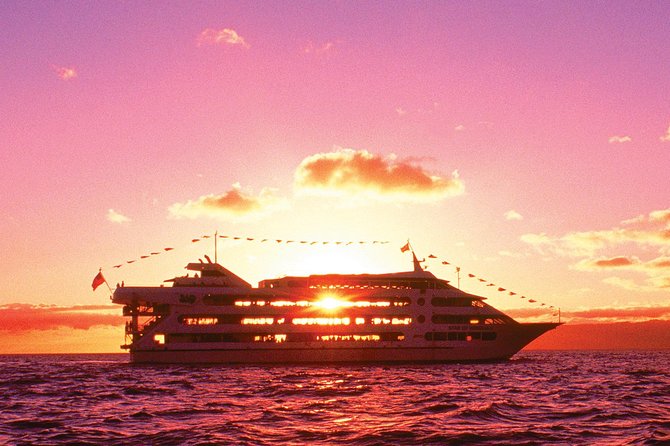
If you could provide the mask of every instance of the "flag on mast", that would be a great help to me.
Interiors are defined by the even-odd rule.
[[[93,291],[94,291],[101,285],[106,282],[106,280],[102,274],[101,270],[100,270],[93,280],[92,285]]]
[[[400,248],[403,253],[410,250],[410,247],[409,240],[405,245]]]

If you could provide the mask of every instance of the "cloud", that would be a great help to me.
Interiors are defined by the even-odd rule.
[[[611,136],[608,140],[609,144],[618,143],[623,143],[630,142],[633,140],[628,136]]]
[[[250,46],[243,37],[238,34],[235,30],[227,28],[216,30],[211,28],[207,28],[200,33],[197,39],[197,46],[210,45],[221,45],[240,46],[248,49]]]
[[[399,116],[403,116],[407,114],[407,110],[406,110],[401,107],[397,107],[395,110],[396,112]]]
[[[586,271],[632,271],[647,274],[647,279],[645,285],[640,285],[633,281],[617,277],[610,277],[604,280],[608,284],[631,290],[646,291],[670,290],[670,209],[657,210],[622,221],[619,227],[603,230],[572,232],[556,237],[551,237],[545,234],[524,234],[520,240],[533,246],[543,255],[550,253],[561,256],[572,257],[585,257],[572,266],[577,270]],[[632,249],[647,253],[650,249],[657,249],[657,257],[646,261],[628,254],[603,255],[602,251],[616,251],[625,248],[629,254]]]
[[[453,172],[450,178],[430,174],[420,166],[410,161],[399,161],[393,156],[384,158],[364,150],[340,149],[333,152],[315,154],[304,159],[294,173],[294,185],[298,192],[326,195],[356,197],[363,196],[385,200],[414,201],[425,201],[438,200],[464,193],[464,184],[460,179],[457,171]]]
[[[660,139],[663,142],[670,142],[670,125],[667,130],[665,135],[661,136]]]
[[[53,65],[52,64],[52,68],[59,78],[65,81],[71,80],[77,77],[77,73],[74,67],[64,67]]]
[[[275,189],[265,188],[256,196],[243,191],[240,185],[236,182],[230,190],[218,195],[213,194],[202,196],[193,201],[190,200],[184,203],[176,203],[170,206],[168,210],[173,217],[180,218],[184,217],[194,219],[202,216],[206,217],[226,219],[244,217],[257,217],[286,207],[286,200],[277,196]]]
[[[16,331],[49,330],[63,327],[86,330],[96,326],[118,326],[123,325],[124,319],[118,306],[107,305],[69,306],[39,305],[16,303],[0,305],[0,331]]]
[[[107,220],[114,223],[118,223],[121,224],[126,223],[131,221],[131,219],[124,215],[123,215],[112,209],[109,209],[107,213]]]
[[[605,248],[628,243],[639,245],[663,248],[670,248],[670,209],[652,211],[647,215],[643,215],[621,222],[621,226],[606,230],[571,232],[559,237],[550,237],[544,233],[538,234],[523,234],[521,240],[540,249],[547,248],[560,255],[580,257],[593,255],[597,251]]]
[[[461,124],[462,125],[458,125],[454,127],[454,130],[458,132],[464,131],[465,130],[465,126]]]
[[[328,42],[318,45],[310,41],[303,47],[302,52],[306,54],[315,54],[317,55],[332,51],[336,44],[332,42]]]
[[[513,210],[508,210],[504,215],[506,220],[523,220],[523,216],[517,212]]]

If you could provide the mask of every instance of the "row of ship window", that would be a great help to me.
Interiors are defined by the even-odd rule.
[[[218,294],[208,294],[203,297],[203,301],[204,305],[221,306],[308,306],[318,305],[318,301],[302,300],[286,300],[285,298],[265,299],[254,298],[249,296]],[[374,299],[351,301],[346,302],[346,306],[353,307],[363,307],[378,306],[382,307],[397,306],[405,306],[410,305],[411,299],[407,297],[381,297]],[[432,306],[443,307],[476,307],[483,308],[485,305],[481,300],[477,299],[462,297],[433,297],[430,302]],[[179,300],[182,303],[187,303],[191,304],[195,303],[196,299],[195,295],[180,295]],[[421,306],[426,304],[426,298],[419,298],[416,303]]]
[[[153,338],[159,343],[208,343],[231,342],[267,342],[271,343],[294,342],[333,342],[344,341],[367,342],[390,341],[405,341],[405,334],[398,332],[387,332],[385,333],[361,333],[339,334],[304,333],[274,334],[232,333],[210,333],[188,334],[179,333],[163,335],[157,335]],[[424,337],[426,341],[494,341],[498,335],[494,332],[427,332]]]
[[[296,317],[292,318],[269,316],[260,316],[250,317],[238,314],[220,315],[184,315],[177,318],[181,324],[190,326],[231,324],[252,325],[280,325],[288,323],[295,325],[407,325],[412,323],[412,318],[406,315],[363,317]],[[479,315],[433,315],[431,319],[434,324],[459,324],[478,325],[503,324],[508,322],[505,316],[491,317],[483,317]],[[425,317],[421,315],[416,319],[421,323],[425,322]]]

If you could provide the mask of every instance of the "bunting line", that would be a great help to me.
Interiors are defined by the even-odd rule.
[[[505,293],[509,296],[515,296],[521,299],[523,299],[532,304],[537,304],[542,307],[546,307],[552,310],[552,316],[558,316],[558,313],[553,312],[558,309],[553,305],[549,305],[545,303],[518,293],[498,285],[483,278],[477,276],[471,273],[467,273],[467,278],[476,279],[479,283],[484,284],[488,287],[495,287],[497,292]],[[435,259],[440,262],[440,265],[449,266],[453,266],[459,275],[461,271],[461,268],[446,260],[440,258],[433,254],[427,256],[428,259]]]
[[[292,244],[308,246],[321,245],[349,246],[354,245],[381,245],[390,243],[390,241],[381,240],[361,241],[348,241],[316,240],[302,240],[276,239],[256,237],[232,235],[218,235],[218,239],[225,240],[247,242],[266,243],[274,241],[277,244],[283,244],[287,245]],[[111,266],[112,269],[118,269],[142,260],[165,254],[176,248],[170,246],[157,250],[151,251],[147,254],[140,255],[139,257],[127,260]],[[217,237],[217,235],[203,235],[190,240],[191,243],[196,243]]]

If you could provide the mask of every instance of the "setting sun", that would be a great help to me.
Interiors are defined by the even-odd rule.
[[[321,308],[325,310],[334,310],[343,307],[348,307],[352,306],[352,303],[347,301],[342,300],[331,294],[326,294],[321,297],[321,299],[315,302],[315,306]]]

